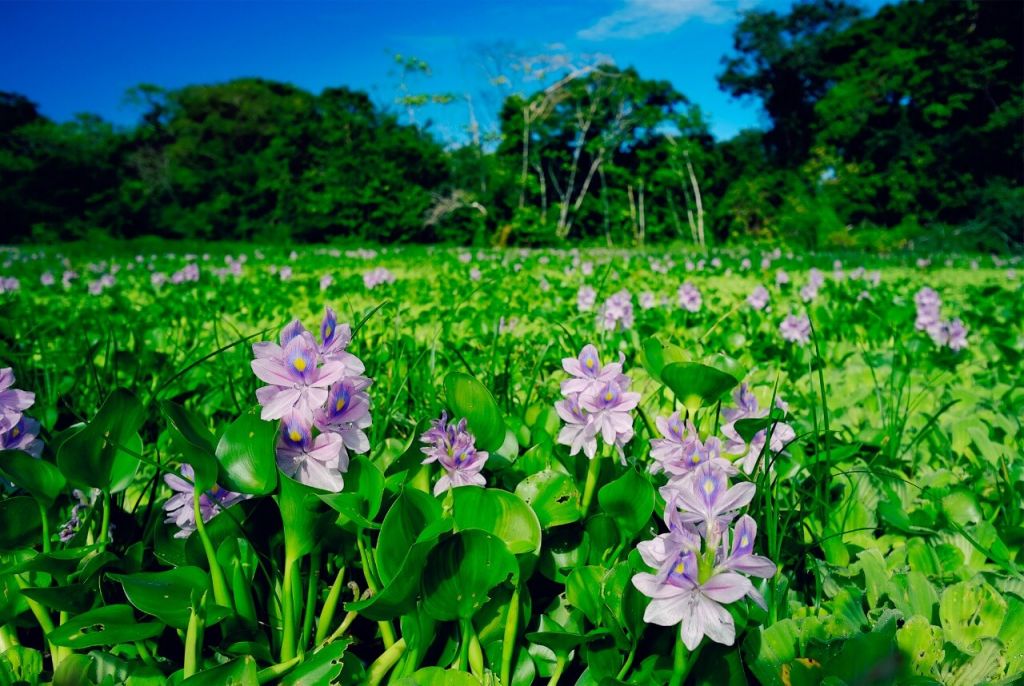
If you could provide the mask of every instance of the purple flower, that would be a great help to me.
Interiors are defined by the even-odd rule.
[[[187,464],[181,464],[180,471],[186,479],[172,473],[164,474],[165,483],[176,493],[163,505],[167,515],[164,523],[174,523],[180,530],[175,534],[175,538],[186,538],[197,528],[193,503],[193,494],[195,490],[193,468]],[[203,522],[206,523],[226,509],[250,496],[229,491],[214,485],[211,489],[202,493],[199,498],[199,507]]]
[[[639,393],[624,391],[616,381],[608,381],[597,394],[580,396],[580,406],[587,411],[594,427],[592,430],[595,435],[600,434],[606,444],[620,447],[633,438],[632,412],[637,406],[641,398]]]
[[[52,272],[48,271],[42,274],[40,278],[41,285],[48,287],[54,285],[55,281],[55,278]]]
[[[332,492],[340,492],[344,486],[343,473],[348,470],[349,460],[342,436],[336,433],[324,432],[313,438],[311,424],[301,414],[293,413],[284,419],[276,448],[276,460],[279,467],[284,473],[298,481],[309,486]]]
[[[658,439],[651,439],[651,449],[650,454],[654,461],[649,467],[650,473],[656,473],[664,471],[670,474],[682,474],[689,470],[684,466],[690,461],[696,450],[699,437],[691,421],[684,424],[677,411],[667,418],[658,416],[655,421],[657,427],[663,438]]]
[[[940,346],[945,346],[955,351],[963,350],[968,346],[967,335],[967,331],[960,319],[954,319],[951,321],[943,321],[936,324],[928,330],[933,341]]]
[[[656,306],[656,299],[654,293],[645,290],[639,297],[639,304],[642,310],[649,310]]]
[[[784,340],[804,345],[810,341],[810,335],[811,331],[809,318],[804,314],[798,316],[790,314],[781,323],[779,327],[780,334]]]
[[[21,420],[22,412],[33,405],[35,397],[34,393],[12,388],[15,381],[15,376],[11,367],[0,369],[0,432],[6,431],[17,424]]]
[[[365,377],[348,377],[337,382],[331,387],[325,408],[321,408],[316,415],[315,424],[320,431],[337,433],[342,439],[343,448],[358,453],[366,453],[369,449],[369,441],[363,430],[371,425],[372,421],[370,414],[370,399],[365,390],[373,383]]]
[[[736,523],[732,531],[732,546],[730,551],[728,534],[723,540],[722,555],[724,559],[719,563],[722,568],[762,578],[770,578],[775,575],[777,568],[774,562],[764,557],[753,554],[753,546],[757,531],[756,522],[748,515],[743,515]],[[764,605],[762,600],[759,604]]]
[[[632,327],[634,319],[632,295],[626,288],[609,297],[602,306],[599,316],[599,322],[605,330],[612,331],[617,329],[626,330]]]
[[[441,418],[433,422],[431,428],[422,435],[420,440],[428,445],[421,450],[427,457],[421,462],[425,464],[437,462],[445,469],[445,473],[435,485],[433,493],[438,496],[449,488],[465,486],[484,486],[486,482],[484,476],[480,473],[489,456],[487,452],[475,449],[475,438],[466,428],[466,420],[462,419],[454,426],[448,423],[447,413],[442,413]]]
[[[746,301],[754,310],[762,310],[768,305],[770,298],[769,291],[763,286],[759,285],[747,296]]]
[[[8,430],[0,434],[0,450],[22,450],[37,459],[41,457],[43,442],[37,438],[40,428],[39,422],[23,414],[19,421]]]
[[[329,274],[325,274],[320,278],[319,283],[319,288],[321,292],[324,291],[332,285],[333,281],[333,276]]]
[[[257,397],[263,408],[261,416],[264,420],[279,419],[290,413],[297,412],[310,419],[327,399],[327,387],[341,378],[345,372],[345,367],[341,362],[325,360],[322,366],[318,366],[319,350],[311,335],[296,320],[283,331],[281,337],[281,347],[269,342],[256,343],[253,348],[256,359],[251,361],[251,367],[258,378],[269,384],[257,390]]]
[[[767,429],[762,429],[755,433],[748,445],[735,429],[735,422],[742,419],[757,419],[767,416],[769,410],[760,408],[757,399],[744,382],[733,396],[737,407],[724,409],[722,413],[725,423],[721,429],[727,440],[724,450],[729,454],[740,455],[739,460],[743,470],[748,474],[752,473],[756,466],[764,449],[767,438]],[[775,453],[781,452],[796,436],[791,426],[784,422],[775,422],[772,427],[771,451]],[[784,410],[786,404],[778,397],[775,404]]]
[[[596,301],[596,292],[591,286],[584,285],[579,288],[577,295],[577,307],[580,312],[589,311],[592,309]]]
[[[915,328],[920,331],[927,331],[934,337],[933,332],[941,327],[940,317],[941,299],[937,292],[930,288],[924,287],[917,292],[914,297],[916,312]]]
[[[787,272],[781,269],[776,271],[776,285],[781,286],[790,283],[790,278]]]
[[[396,280],[395,275],[387,269],[383,267],[379,267],[363,274],[363,281],[366,289],[371,290],[383,284],[393,284]]]
[[[581,449],[590,460],[594,458],[597,446],[595,425],[591,422],[586,412],[580,407],[578,394],[572,394],[555,404],[556,412],[566,424],[561,429],[556,440],[559,444],[569,446],[571,455],[577,455]]]
[[[596,347],[591,344],[584,346],[577,358],[562,358],[562,368],[574,378],[561,382],[561,391],[563,395],[578,394],[589,395],[599,392],[604,385],[609,382],[614,382],[623,388],[627,388],[630,380],[622,374],[624,356],[620,355],[620,361],[602,366]]]
[[[709,461],[698,466],[687,479],[671,482],[660,490],[670,507],[679,507],[681,520],[685,523],[699,528],[704,527],[709,531],[707,538],[716,539],[714,532],[722,530],[736,515],[738,510],[748,504],[755,494],[756,488],[753,483],[743,482],[730,487],[728,482],[727,473],[717,465]]]
[[[699,312],[702,306],[702,297],[700,291],[691,283],[687,281],[680,286],[677,292],[677,297],[679,306],[689,312],[694,313]]]

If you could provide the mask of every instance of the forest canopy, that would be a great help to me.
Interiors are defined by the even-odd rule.
[[[318,241],[345,240],[537,245],[582,241],[622,245],[671,240],[709,242],[747,236],[815,247],[889,247],[911,241],[958,239],[964,247],[995,249],[1021,242],[1024,223],[1024,6],[1019,3],[919,1],[884,6],[873,16],[842,0],[798,2],[787,12],[747,10],[736,28],[732,52],[721,57],[720,88],[762,107],[765,126],[716,141],[703,112],[675,85],[602,60],[564,55],[504,55],[507,68],[492,81],[505,87],[496,136],[482,135],[474,120],[460,145],[444,145],[414,113],[423,103],[452,101],[447,94],[416,94],[383,106],[364,93],[339,86],[314,94],[288,84],[253,78],[173,89],[141,84],[126,95],[143,113],[136,125],[122,128],[88,114],[69,122],[50,121],[21,93],[0,92],[0,219],[7,241],[75,239],[95,236]],[[399,58],[407,71],[426,67],[412,58]]]

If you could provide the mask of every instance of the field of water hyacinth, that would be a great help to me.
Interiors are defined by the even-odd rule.
[[[135,245],[5,249],[0,255],[0,684],[186,684],[599,685],[1012,684],[1024,673],[1024,579],[1018,561],[1024,535],[1022,442],[1024,322],[1020,259],[986,255],[804,255],[770,247],[715,251],[476,251],[139,243]]]

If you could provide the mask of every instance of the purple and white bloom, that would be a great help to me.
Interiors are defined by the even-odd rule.
[[[38,437],[40,426],[38,421],[23,414],[21,418],[12,428],[0,434],[0,450],[21,450],[38,459],[42,456],[43,442]]]
[[[686,280],[679,288],[677,292],[677,299],[679,306],[689,312],[694,313],[699,312],[702,306],[702,297],[700,292],[695,285]]]
[[[481,280],[482,276],[482,271],[477,267],[475,266],[470,269],[469,276],[470,280],[475,282]]]
[[[315,418],[315,426],[322,432],[330,432],[338,434],[342,439],[343,451],[350,450],[356,453],[367,453],[370,447],[368,438],[364,430],[373,424],[370,412],[371,402],[369,396],[365,391],[372,383],[368,378],[355,376],[343,378],[332,386],[329,393],[326,406],[318,411]]]
[[[615,330],[619,327],[623,330],[631,328],[634,322],[632,295],[626,288],[609,297],[602,306],[599,317],[599,321],[605,330]]]
[[[561,393],[566,396],[573,394],[591,395],[599,392],[606,383],[615,382],[622,388],[627,388],[630,380],[623,373],[624,355],[620,354],[620,361],[602,365],[596,347],[591,344],[586,344],[577,357],[562,358],[562,368],[574,378],[561,382]]]
[[[586,412],[579,406],[579,394],[572,394],[562,400],[555,403],[556,414],[565,422],[556,439],[559,444],[569,446],[571,455],[576,455],[582,450],[589,459],[593,459],[596,453],[597,442],[596,433],[596,426],[590,420]]]
[[[344,376],[361,376],[365,370],[363,362],[356,356],[346,350],[351,341],[352,335],[351,328],[348,323],[338,324],[336,315],[332,308],[325,306],[325,313],[321,323],[320,334],[321,338],[320,353],[321,360],[328,362],[336,362],[342,364],[344,371]]]
[[[723,540],[722,554],[723,559],[719,563],[722,568],[762,578],[770,578],[775,575],[777,568],[774,562],[765,557],[753,554],[753,547],[757,531],[756,522],[748,515],[743,515],[735,524],[731,532],[732,544],[730,551],[728,534]],[[757,594],[753,597],[764,608],[764,602]]]
[[[312,487],[332,492],[340,492],[344,486],[343,473],[348,470],[349,460],[342,437],[339,433],[327,432],[321,433],[314,438],[312,434],[312,427],[307,418],[298,413],[292,413],[284,419],[276,448],[276,460],[279,467],[285,474],[302,483]]]
[[[742,419],[758,419],[768,415],[768,409],[761,409],[757,400],[746,383],[742,383],[733,396],[736,407],[723,409],[722,413],[725,423],[722,428],[722,432],[726,437],[725,452],[741,456],[737,459],[745,473],[749,474],[753,472],[763,452],[767,439],[768,429],[762,429],[755,433],[748,444],[735,429],[735,423]],[[790,425],[784,422],[774,422],[771,428],[772,435],[770,448],[773,453],[779,453],[796,438],[795,432]],[[776,398],[776,405],[785,412],[786,405],[780,398]]]
[[[691,461],[697,449],[699,437],[692,423],[688,421],[684,423],[680,417],[678,411],[667,417],[657,417],[655,423],[663,438],[651,439],[651,448],[650,455],[654,460],[649,467],[650,473],[657,473],[661,471],[674,475],[685,473],[689,469],[685,466]]]
[[[940,327],[941,298],[936,291],[925,286],[917,292],[914,297],[916,312],[915,328],[920,331],[926,331],[930,333]]]
[[[808,283],[800,289],[800,297],[805,302],[810,302],[814,300],[818,297],[818,286],[812,283]]]
[[[41,274],[40,281],[43,286],[48,287],[53,286],[55,282],[55,278],[52,272],[48,271]]]
[[[99,489],[91,489],[88,495],[84,492],[78,489],[73,489],[72,495],[76,502],[73,506],[69,520],[62,525],[59,534],[59,539],[64,543],[69,542],[74,536],[81,524],[81,512],[93,506],[97,497],[100,493]]]
[[[957,351],[964,349],[968,346],[967,335],[967,331],[961,320],[957,318],[950,321],[941,321],[929,328],[928,332],[934,342],[941,347],[948,347],[952,350]]]
[[[0,369],[0,432],[6,431],[17,424],[21,420],[23,411],[32,406],[35,399],[34,393],[18,389],[12,387],[15,381],[15,376],[11,367]]]
[[[181,464],[180,471],[182,477],[172,473],[165,474],[164,481],[175,493],[163,506],[167,515],[165,523],[174,523],[180,530],[174,534],[176,538],[186,538],[197,528],[193,503],[193,496],[195,489],[193,468],[187,464]],[[199,498],[199,508],[204,524],[224,510],[251,496],[229,491],[214,485],[211,489],[202,493]]]
[[[620,452],[623,445],[631,440],[634,434],[632,412],[637,406],[641,398],[639,393],[625,391],[614,381],[608,381],[597,394],[582,395],[580,399],[580,406],[587,411],[594,428],[592,430],[595,435],[599,433],[606,444],[616,446]]]
[[[779,269],[776,272],[776,276],[775,280],[777,286],[785,285],[790,283],[790,278],[788,274],[785,270]]]
[[[386,268],[382,267],[378,267],[363,274],[363,280],[365,289],[372,290],[381,285],[388,284],[393,284],[396,280],[395,275]]]
[[[577,309],[581,312],[590,311],[593,307],[596,301],[596,291],[590,286],[584,285],[579,288],[577,295]]]
[[[321,292],[325,291],[332,285],[334,280],[332,274],[324,274],[319,281],[319,288]]]
[[[809,318],[806,314],[796,315],[790,314],[781,323],[779,327],[779,331],[783,339],[787,341],[796,343],[802,346],[810,342],[810,338],[811,330]]]
[[[489,457],[486,451],[477,450],[475,446],[475,437],[466,429],[466,420],[462,419],[455,425],[448,423],[447,413],[442,413],[441,417],[433,422],[431,428],[421,436],[420,440],[428,445],[421,450],[427,456],[421,464],[437,462],[445,469],[445,473],[435,485],[433,492],[435,496],[443,493],[450,488],[465,486],[484,486],[486,481],[481,471]]]
[[[711,540],[717,540],[716,532],[722,531],[736,516],[739,509],[747,505],[755,494],[756,486],[750,482],[743,482],[730,487],[727,473],[718,466],[709,461],[697,467],[689,478],[671,482],[660,490],[670,507],[679,507],[681,520],[685,523],[707,531],[705,537]]]
[[[641,293],[638,302],[642,310],[649,310],[656,306],[656,299],[654,293],[646,291]]]
[[[268,342],[257,343],[252,347],[257,359],[251,360],[251,366],[257,377],[269,384],[257,390],[257,397],[263,408],[260,416],[265,420],[279,419],[290,413],[299,413],[309,420],[327,399],[329,386],[343,377],[345,370],[344,364],[338,361],[326,360],[319,366],[320,351],[311,334],[303,329],[299,322],[295,321],[281,333],[281,346]]]
[[[754,309],[759,311],[764,309],[768,304],[770,300],[770,292],[763,286],[759,285],[746,297],[746,302]]]
[[[293,274],[293,270],[291,266],[284,266],[279,269],[278,274],[281,281],[286,281],[290,280]]]

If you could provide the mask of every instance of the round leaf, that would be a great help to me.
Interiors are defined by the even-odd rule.
[[[277,486],[277,471],[274,445],[277,431],[275,423],[263,421],[253,410],[236,419],[228,426],[217,445],[216,457],[220,465],[219,484],[229,490],[247,494],[262,495],[270,493]]]
[[[64,476],[56,466],[43,460],[34,458],[26,452],[15,450],[0,451],[0,474],[26,491],[43,504],[47,506],[51,505],[63,489],[66,483]]]
[[[519,496],[501,490],[470,487],[453,488],[453,515],[457,530],[479,529],[492,534],[503,540],[513,554],[518,554],[539,551],[541,542],[541,530],[538,517]]]
[[[71,618],[48,634],[47,639],[55,645],[79,649],[115,645],[120,643],[144,640],[158,636],[165,627],[158,623],[136,623],[131,606],[120,604],[101,607]]]
[[[201,568],[185,566],[161,572],[145,572],[129,575],[111,574],[107,576],[121,583],[128,599],[136,608],[145,613],[156,617],[170,626],[186,630],[191,614],[192,598],[199,595],[210,587],[207,575]]]
[[[494,398],[488,389],[473,377],[459,372],[452,372],[445,377],[444,386],[447,405],[455,420],[465,417],[469,429],[475,437],[477,447],[487,451],[496,451],[505,443],[506,431],[502,414]]]
[[[516,486],[515,493],[532,508],[544,529],[577,521],[582,517],[578,504],[580,495],[575,482],[568,474],[551,470],[545,470],[526,477]]]
[[[516,560],[501,540],[483,531],[471,530],[458,533],[441,543],[430,553],[422,578],[423,609],[429,616],[441,621],[469,618],[487,602],[489,592],[518,571]]]

